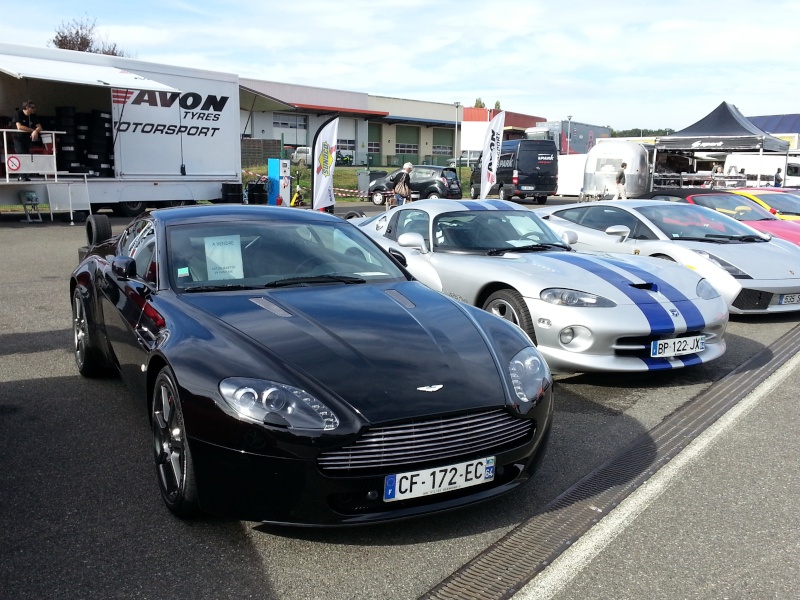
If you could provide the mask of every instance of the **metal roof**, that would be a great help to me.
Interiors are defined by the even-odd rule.
[[[749,120],[761,130],[771,133],[800,133],[800,114],[785,114],[781,115],[772,115],[748,117]]]

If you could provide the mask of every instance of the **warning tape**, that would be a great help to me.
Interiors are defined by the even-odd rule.
[[[355,190],[348,188],[333,188],[334,195],[338,197],[346,197],[369,198],[371,194],[368,192]],[[261,178],[268,176],[242,169],[242,173],[243,173]],[[394,193],[391,190],[382,192],[384,196],[390,196]]]

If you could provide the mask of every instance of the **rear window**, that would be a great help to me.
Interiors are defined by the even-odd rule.
[[[442,169],[442,177],[449,181],[453,180],[457,180],[457,175],[455,171],[455,170]]]
[[[518,169],[525,173],[532,173],[538,170],[545,169],[556,164],[556,157],[554,153],[548,150],[526,149],[520,149],[518,157]]]

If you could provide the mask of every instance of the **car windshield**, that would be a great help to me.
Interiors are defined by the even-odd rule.
[[[721,193],[717,194],[700,194],[692,196],[694,203],[698,205],[714,209],[726,215],[741,221],[777,220],[777,218],[766,210],[756,204],[737,194],[727,193]]]
[[[447,251],[478,251],[482,253],[500,253],[504,251],[546,249],[570,249],[534,212],[526,210],[509,211],[477,210],[444,213],[435,218],[433,227],[434,235],[434,250]]]
[[[791,193],[777,192],[762,193],[757,195],[758,198],[771,207],[784,214],[795,215],[800,215],[800,195]]]
[[[205,291],[275,287],[290,285],[343,284],[401,280],[406,278],[394,263],[362,232],[348,222],[301,222],[266,220],[202,223],[170,226],[167,231],[167,260],[172,288],[185,291]]]
[[[673,240],[707,240],[766,241],[755,230],[715,210],[701,206],[687,204],[665,203],[662,205],[642,206],[637,209],[642,215],[648,219],[666,235]]]

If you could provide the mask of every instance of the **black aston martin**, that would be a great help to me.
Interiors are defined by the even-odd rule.
[[[141,216],[114,237],[107,217],[93,214],[86,223],[90,243],[70,279],[75,360],[82,376],[116,371],[146,407],[152,424],[155,471],[165,504],[176,515],[185,519],[205,512],[249,520],[283,523],[327,525],[379,522],[445,510],[492,498],[530,479],[545,451],[553,417],[552,381],[548,367],[525,334],[509,322],[435,292],[413,280],[400,263],[349,222],[329,214],[274,206],[211,205],[161,209]]]

